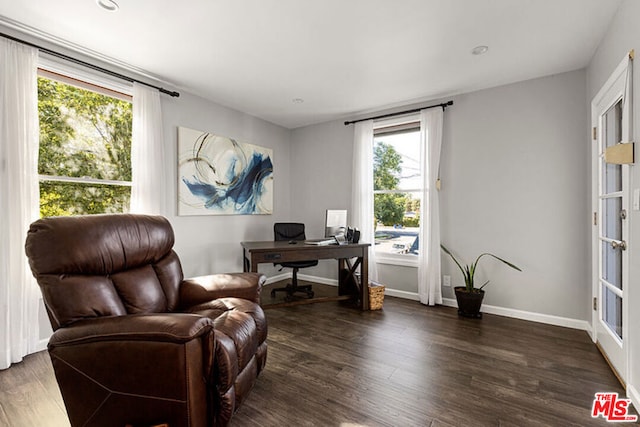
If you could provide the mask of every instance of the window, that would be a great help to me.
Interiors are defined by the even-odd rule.
[[[40,135],[38,170],[40,185],[40,217],[70,215],[128,212],[131,190],[131,158],[132,112],[131,97],[113,90],[54,72],[40,69],[38,80],[38,100]]]
[[[416,120],[408,122],[405,117],[404,123],[395,122],[374,129],[373,153],[374,163],[374,212],[376,221],[375,236],[377,262],[412,265],[416,262],[419,249],[419,232],[421,212],[421,197],[423,184],[421,162],[420,131],[420,123]]]

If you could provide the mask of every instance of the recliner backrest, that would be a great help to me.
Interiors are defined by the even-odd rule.
[[[50,319],[54,330],[77,320],[94,317],[173,311],[178,306],[179,288],[183,275],[179,259],[173,250],[174,236],[172,228],[167,219],[159,216],[123,214],[47,218],[41,219],[32,224],[27,236],[26,249],[32,271],[40,286]]]

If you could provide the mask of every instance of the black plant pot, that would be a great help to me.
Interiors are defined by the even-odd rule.
[[[475,318],[481,318],[482,316],[480,309],[484,295],[484,290],[477,290],[473,292],[468,292],[465,287],[455,287],[454,289],[458,306],[458,314],[461,316]]]

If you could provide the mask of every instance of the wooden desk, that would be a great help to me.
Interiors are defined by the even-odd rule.
[[[290,244],[286,241],[250,241],[241,243],[243,249],[244,271],[257,272],[258,263],[274,263],[326,259],[337,259],[339,283],[338,291],[339,295],[347,295],[355,293],[349,283],[355,283],[357,287],[356,297],[362,310],[369,310],[368,279],[368,249],[370,244],[364,243],[341,245],[325,245],[325,246],[306,244],[302,241],[295,244]],[[360,279],[355,275],[356,269],[360,266]],[[352,258],[356,258],[355,263],[350,262]],[[346,269],[347,274],[341,274]]]

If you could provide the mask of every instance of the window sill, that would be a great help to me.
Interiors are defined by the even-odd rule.
[[[393,265],[409,267],[417,268],[419,265],[418,256],[412,255],[406,255],[383,253],[376,253],[376,264],[382,264]]]

